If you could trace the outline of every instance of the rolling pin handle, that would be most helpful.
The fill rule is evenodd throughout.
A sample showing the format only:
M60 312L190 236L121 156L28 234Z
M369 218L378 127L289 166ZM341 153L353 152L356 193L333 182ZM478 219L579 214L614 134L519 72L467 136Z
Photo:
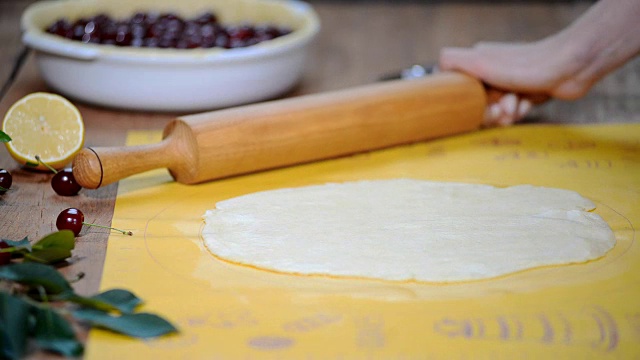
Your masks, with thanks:
M73 163L73 173L76 180L83 188L95 189L101 186L102 184L104 173L99 155L91 148L84 148L75 156Z
M75 157L72 164L74 178L84 188L93 189L108 185L128 176L159 168L170 168L172 164L176 163L176 152L169 150L172 146L172 137L168 137L161 142L154 144L138 146L120 147L98 147L82 149Z

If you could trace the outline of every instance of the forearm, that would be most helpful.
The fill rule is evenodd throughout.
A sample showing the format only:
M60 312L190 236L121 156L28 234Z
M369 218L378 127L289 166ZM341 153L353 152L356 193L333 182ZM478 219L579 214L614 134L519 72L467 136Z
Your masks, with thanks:
M601 0L595 4L582 16L564 30L551 37L549 41L556 43L563 55L564 65L567 69L566 80L557 91L564 93L570 93L575 92L577 97L584 94L584 89L588 89L597 81L632 58L640 53L640 0Z

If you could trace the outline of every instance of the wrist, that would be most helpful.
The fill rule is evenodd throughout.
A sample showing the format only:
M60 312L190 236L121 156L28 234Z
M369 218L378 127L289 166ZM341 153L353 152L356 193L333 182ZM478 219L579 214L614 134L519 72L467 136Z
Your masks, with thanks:
M571 100L579 98L586 94L595 81L588 70L598 56L598 51L581 35L573 35L568 29L551 36L541 41L539 45L543 48L542 52L550 55L545 58L545 63L542 67L550 80L548 92L553 97L566 100Z

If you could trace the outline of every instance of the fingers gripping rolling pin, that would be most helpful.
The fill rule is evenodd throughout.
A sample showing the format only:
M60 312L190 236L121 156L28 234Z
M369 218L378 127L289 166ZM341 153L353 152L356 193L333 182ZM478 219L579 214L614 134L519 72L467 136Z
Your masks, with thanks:
M181 117L171 121L164 130L162 141L156 144L126 147L99 147L82 149L73 162L73 173L79 184L86 188L98 188L134 174L157 168L167 167L177 182L192 184L220 178L356 153L471 131L480 127L486 104L486 95L481 82L465 75L445 72L419 79L390 81L343 90L273 101Z

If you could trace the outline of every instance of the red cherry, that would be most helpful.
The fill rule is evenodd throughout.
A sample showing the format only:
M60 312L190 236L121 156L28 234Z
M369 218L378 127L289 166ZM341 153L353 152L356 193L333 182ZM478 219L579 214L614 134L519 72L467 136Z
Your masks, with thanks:
M71 231L77 236L78 236L82 228L84 221L84 214L79 210L75 208L67 208L60 213L57 218L56 223L56 227L60 230L66 229Z
M77 195L82 188L76 181L73 175L72 169L68 168L62 169L64 170L59 171L52 177L51 184L53 189L58 195L65 196L72 196Z
M9 264L11 261L11 253L7 252L0 252L0 266L3 265ZM5 249L11 247L4 241L0 241L0 249Z
M11 187L12 183L12 176L8 171L4 169L0 169L0 194L4 194Z
M83 225L91 226L96 227L108 229L120 232L122 234L131 236L134 234L130 231L127 231L118 229L111 227L100 225L88 223L84 223L84 215L79 209L75 208L67 208L60 213L57 218L56 222L56 226L58 230L71 230L75 236L78 236L81 230Z

